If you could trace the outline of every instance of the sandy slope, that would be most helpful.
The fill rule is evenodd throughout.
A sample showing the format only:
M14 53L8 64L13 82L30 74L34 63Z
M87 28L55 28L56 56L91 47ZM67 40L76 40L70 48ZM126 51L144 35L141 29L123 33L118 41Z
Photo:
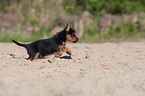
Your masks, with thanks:
M15 44L9 43L0 43L0 96L145 96L145 42L128 42L124 43L113 43L91 44L66 44L71 49L72 53L72 59L53 59L53 56L49 56L45 59L33 61L25 60L24 58L28 57L25 49L21 47L16 46ZM49 64L48 59L54 62ZM10 55L15 55L13 59Z

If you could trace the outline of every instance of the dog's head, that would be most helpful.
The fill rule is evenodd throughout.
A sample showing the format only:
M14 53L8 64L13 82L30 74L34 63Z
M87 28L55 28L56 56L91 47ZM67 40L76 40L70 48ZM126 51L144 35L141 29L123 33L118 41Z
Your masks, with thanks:
M68 22L67 24L64 30L65 30L66 34L66 41L70 41L74 43L75 43L79 40L77 36L76 37L76 33L74 29L72 29L70 24Z

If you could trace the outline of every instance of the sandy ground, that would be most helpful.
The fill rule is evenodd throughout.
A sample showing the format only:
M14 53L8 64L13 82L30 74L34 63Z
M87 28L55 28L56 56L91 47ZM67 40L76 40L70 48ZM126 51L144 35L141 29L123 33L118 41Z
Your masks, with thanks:
M71 49L72 53L72 59L53 59L53 55L41 60L29 61L24 58L28 57L25 48L19 47L12 43L0 43L0 96L145 96L145 42L125 42L123 43L112 43L90 44L78 44L80 43L72 44L66 44ZM54 62L49 64L48 59Z

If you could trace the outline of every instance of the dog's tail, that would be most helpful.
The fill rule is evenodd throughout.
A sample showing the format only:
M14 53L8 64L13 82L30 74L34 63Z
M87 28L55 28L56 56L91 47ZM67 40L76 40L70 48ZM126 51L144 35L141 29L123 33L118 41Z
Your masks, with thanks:
M14 40L12 40L14 43L18 45L26 48L27 46L27 44L23 44L18 42Z

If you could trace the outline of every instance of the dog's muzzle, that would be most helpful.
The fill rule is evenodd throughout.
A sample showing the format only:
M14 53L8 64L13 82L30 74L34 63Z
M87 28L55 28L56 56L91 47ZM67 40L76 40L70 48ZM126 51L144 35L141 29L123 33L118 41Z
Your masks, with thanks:
M76 36L76 40L72 42L75 43L79 40Z

